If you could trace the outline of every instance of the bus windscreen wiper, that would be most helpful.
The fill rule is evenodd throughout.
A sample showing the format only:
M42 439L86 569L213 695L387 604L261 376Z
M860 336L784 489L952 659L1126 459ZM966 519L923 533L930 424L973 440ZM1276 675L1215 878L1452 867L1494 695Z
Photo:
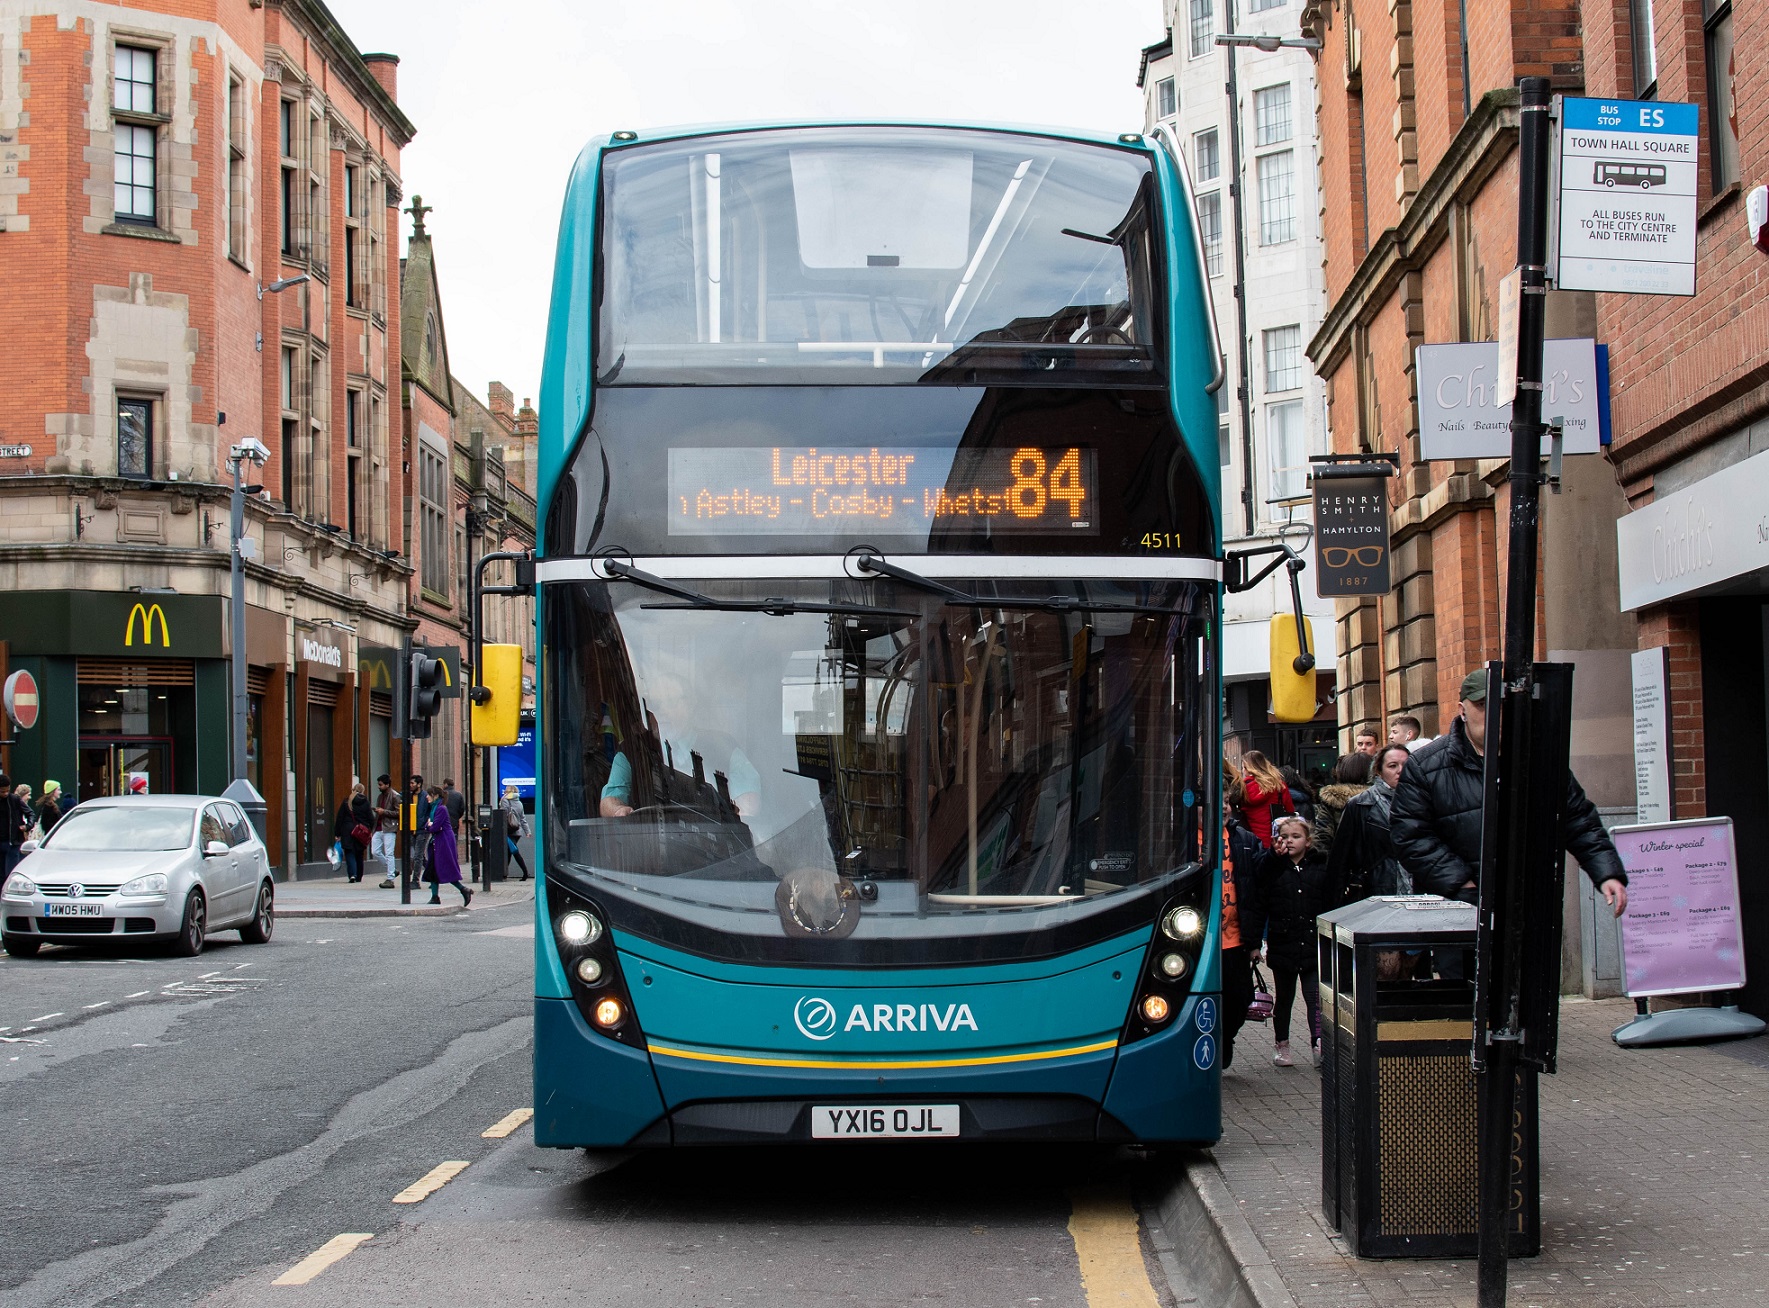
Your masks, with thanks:
M847 614L912 618L920 616L914 612L860 604L807 602L773 597L756 600L720 600L679 585L605 555L602 560L603 569L612 576L683 601L675 604L644 604L641 608L651 610L687 610L759 612L775 616L788 616L799 613Z
M889 562L873 551L863 548L850 552L856 568L862 573L889 577L943 598L947 604L965 607L1015 609L1030 609L1055 612L1085 611L1092 612L1169 614L1172 610L1166 607L1132 604L1096 603L1066 595L1054 595L1042 598L981 597L944 584Z

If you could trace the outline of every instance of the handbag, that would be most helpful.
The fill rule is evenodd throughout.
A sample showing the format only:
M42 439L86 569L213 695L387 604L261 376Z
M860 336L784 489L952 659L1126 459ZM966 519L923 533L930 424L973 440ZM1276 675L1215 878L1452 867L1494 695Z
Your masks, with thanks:
M1247 1021L1263 1022L1269 1019L1274 1009L1274 1000L1264 977L1257 965L1252 965L1252 975L1255 991L1247 1009Z
M351 838L359 845L366 848L371 844L373 834L368 826L358 821L352 828L350 832Z

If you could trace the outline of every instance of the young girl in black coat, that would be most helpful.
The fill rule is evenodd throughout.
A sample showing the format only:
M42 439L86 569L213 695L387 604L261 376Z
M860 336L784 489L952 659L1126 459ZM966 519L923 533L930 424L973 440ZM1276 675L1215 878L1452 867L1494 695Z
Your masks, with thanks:
M1272 968L1274 991L1273 1025L1275 1041L1274 1064L1293 1066L1289 1040L1289 1025L1296 989L1301 986L1314 1062L1318 1065L1320 1054L1320 1016L1318 986L1316 916L1339 905L1324 857L1310 848L1310 825L1298 817L1285 817L1273 822L1273 848L1262 855L1258 865L1259 896L1266 915L1266 958Z

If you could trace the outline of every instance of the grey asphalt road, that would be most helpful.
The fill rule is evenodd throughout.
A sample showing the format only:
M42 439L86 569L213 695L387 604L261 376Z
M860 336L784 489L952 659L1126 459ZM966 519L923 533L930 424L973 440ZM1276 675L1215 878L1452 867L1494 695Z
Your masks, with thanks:
M0 968L0 1271L0 1299L11 1308L213 1305L756 1304L1147 1305L1172 1301L1138 1236L1129 1197L1150 1169L1131 1155L1079 1149L869 1145L765 1151L710 1150L611 1158L534 1148L527 1125L498 1140L481 1133L529 1103L531 904L466 916L411 920L285 921L265 947L216 939L198 960L50 951ZM272 1282L346 1232L366 1239L300 1286ZM447 1161L467 1167L419 1203L396 1205L392 1197Z

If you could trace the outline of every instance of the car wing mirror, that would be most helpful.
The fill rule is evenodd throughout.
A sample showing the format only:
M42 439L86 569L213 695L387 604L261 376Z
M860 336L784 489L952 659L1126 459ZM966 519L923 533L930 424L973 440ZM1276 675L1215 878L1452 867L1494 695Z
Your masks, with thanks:
M35 840L27 840L21 843L20 848L21 855L31 853L39 848L39 842Z
M230 847L226 842L218 840L210 840L205 844L203 852L205 857L224 855L229 852Z

